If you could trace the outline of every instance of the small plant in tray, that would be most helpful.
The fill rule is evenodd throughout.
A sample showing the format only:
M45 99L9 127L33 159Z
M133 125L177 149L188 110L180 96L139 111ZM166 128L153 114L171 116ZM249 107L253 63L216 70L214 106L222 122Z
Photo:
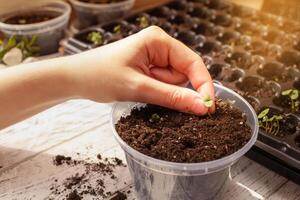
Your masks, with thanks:
M92 32L88 34L86 39L90 42L93 43L93 44L98 46L103 44L104 40L103 39L103 35L101 33L97 32Z
M290 89L283 91L281 94L284 96L288 96L290 101L291 111L295 113L299 112L300 107L299 94L299 90L295 89Z
M267 108L260 112L260 113L258 116L259 123L259 127L263 129L266 133L271 134L277 136L280 130L280 121L284 119L283 118L281 115L271 115L273 116L269 118L268 115L270 110L271 109Z

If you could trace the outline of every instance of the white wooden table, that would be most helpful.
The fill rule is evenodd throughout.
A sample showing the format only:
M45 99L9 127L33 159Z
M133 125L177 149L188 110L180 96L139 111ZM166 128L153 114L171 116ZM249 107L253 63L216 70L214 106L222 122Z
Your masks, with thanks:
M106 104L98 104L93 102L81 100L67 102L50 109L27 120L1 131L0 134L0 166L4 166L0 170L0 199L47 199L50 193L49 187L55 178L60 182L63 178L81 169L65 166L61 167L57 167L52 164L53 156L59 154L68 155L74 158L95 158L98 153L108 157L116 156L124 160L124 154L114 139L109 124L109 116L112 105ZM257 199L300 200L300 186L248 159L244 156L238 163L233 166L231 175L232 179L229 189L226 193L224 199L233 200ZM117 190L128 189L129 186L123 185L124 181L131 184L130 176L127 167L125 173L124 170L117 170L118 184L110 186L112 190ZM134 199L134 193L130 193L129 200ZM60 200L63 197L55 197Z

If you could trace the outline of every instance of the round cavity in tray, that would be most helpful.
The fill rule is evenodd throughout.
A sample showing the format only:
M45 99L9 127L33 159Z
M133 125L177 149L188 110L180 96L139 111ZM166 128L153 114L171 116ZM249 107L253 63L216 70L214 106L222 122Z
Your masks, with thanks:
M191 21L190 17L186 16L188 15L181 14L178 14L170 16L169 22L173 24L180 25L187 23L189 21Z
M280 91L280 86L276 84L272 84L269 82L265 81L262 77L256 76L246 76L240 81L236 83L236 87L242 91L246 93L255 97L261 98L262 97L271 97L273 96Z
M265 56L267 55L268 47L268 43L266 41L260 40L254 40L252 41L245 46L245 50L246 50L252 54L255 55L260 55Z
M140 29L146 28L147 27L151 25L155 22L156 19L155 18L151 18L148 14L143 13L141 14L134 15L128 18L127 21L128 22L131 24L135 25L136 26Z
M257 71L258 74L264 77L268 80L272 80L278 82L276 81L284 82L291 79L292 78L282 64L277 62L269 62L260 67Z
M286 31L284 32L293 33L300 33L300 26L299 22L288 20L283 20L282 25L281 23L280 29Z
M230 26L232 23L232 17L231 19L230 15L226 14L218 14L214 16L213 16L211 20L214 24L226 27Z
M221 41L223 44L227 44L233 46L235 46L239 39L239 34L236 32L231 31L227 31L223 33L217 37L217 40Z
M183 0L179 1L181 0L177 0L172 2L166 5L168 6L168 7L172 9L182 11L186 9L187 9L187 2Z
M106 33L101 29L87 29L87 30L74 36L75 39L79 40L79 41L89 45L96 46L101 46L109 43L113 38L111 34L110 33ZM91 33L95 33L100 34L100 35L102 38L102 43L97 45L93 43L93 42L88 39L88 35Z
M240 23L236 26L235 30L236 30L241 33L244 34L252 36L257 35L259 35L259 29L258 25L252 22L248 21L244 21Z
M251 59L251 55L249 53L240 51L236 51L231 55L226 58L225 57L225 61L235 67L238 67L244 69L248 69L250 68L252 63Z
M295 50L286 50L288 51L283 51L281 55L278 59L278 61L279 61L286 65L287 66L295 66L299 68L300 70L300 52L299 52Z
M203 19L209 19L207 18L211 17L212 13L210 10L202 6L195 6L195 7L188 11L188 14L192 16L193 17Z
M292 135L296 133L299 126L299 120L295 115L289 114L288 115L282 114L283 113L279 110L275 108L271 107L265 107L258 112L259 113L266 109L267 108L269 108L269 112L268 112L267 116L269 119L273 117L275 115L280 116L283 118L277 122L280 122L277 124L276 122L276 124L279 129L276 131L270 127L273 124L270 122L268 122L268 129L271 131L267 134L270 134L279 137L284 137L288 135ZM266 133L266 128L261 127L261 129L265 131Z
M211 65L208 68L208 70L213 79L217 79L217 78L222 72L223 68L228 67L228 65L223 63L215 63Z
M199 43L202 43L204 40L204 38L200 36L196 36L196 34L194 32L190 31L181 31L177 33L176 32L175 36L177 39L181 41L185 44L189 46L195 45Z
M267 41L271 43L281 44L281 43L285 42L285 36L284 32L281 31L277 29L271 29L273 28L269 29L264 35L263 38Z
M196 47L196 51L200 52L201 54L205 55L209 54L213 52L218 52L222 50L221 44L217 42L213 41L207 41L203 43Z
M233 4L232 13L233 15L244 18L249 18L255 16L256 13L254 9L248 7L242 6L235 4Z
M292 111L292 103L291 99L287 96L285 96L281 94L280 95L273 98L273 103L277 106L281 107L282 108L288 109L288 110ZM300 113L300 112L299 108L298 111L293 111L296 113ZM300 97L299 96L297 100L294 101L300 101Z
M118 21L120 22L115 22L101 27L106 31L107 31L113 34L120 34L124 36L122 37L125 37L129 35L130 35L131 32L133 32L132 28L127 22L123 21Z
M256 15L256 20L265 25L277 27L281 25L282 23L282 18L272 14L263 12L261 12Z
M199 22L201 23L197 23L193 29L193 30L195 33L207 36L211 36L215 34L216 32L213 24L208 22Z
M235 69L228 68L224 68L222 75L223 76L219 79L227 82L233 82L238 80L244 76L245 74L245 72L243 70L235 68Z
M149 15L154 16L160 18L164 18L168 17L171 13L170 9L166 7L157 7L159 8L155 8L149 11L148 12Z
M256 112L259 110L260 106L260 101L256 98L252 96L246 95L248 96L243 96L247 102L251 105Z
M206 6L212 9L216 9L220 10L229 8L230 6L230 4L226 3L222 0L209 0L206 4L208 5Z

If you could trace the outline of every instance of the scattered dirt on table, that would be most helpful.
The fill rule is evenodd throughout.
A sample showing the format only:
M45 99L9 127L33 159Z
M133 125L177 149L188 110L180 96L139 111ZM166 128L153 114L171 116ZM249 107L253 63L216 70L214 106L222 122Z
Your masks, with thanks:
M110 200L126 200L127 198L126 194L123 193L119 191L117 191L112 197Z
M58 155L53 158L53 164L56 166L83 167L83 173L76 173L68 177L61 181L60 182L56 178L50 187L51 193L49 199L55 199L63 197L67 200L75 200L84 199L88 196L93 198L91 199L106 199L123 200L127 199L126 193L119 191L108 191L106 188L106 184L105 180L110 179L116 181L118 178L115 173L115 169L118 167L126 167L126 166L121 159L115 157L102 159L101 154L97 154L97 162L93 162L85 160L77 160L67 156L62 155Z
M243 147L251 139L251 129L246 123L246 116L239 110L233 107L229 101L216 100L216 113L204 116L200 116L184 113L153 105L147 105L146 107L133 109L130 116L122 117L116 125L117 130L122 139L139 152L158 159L175 162L194 163L215 160L231 154Z

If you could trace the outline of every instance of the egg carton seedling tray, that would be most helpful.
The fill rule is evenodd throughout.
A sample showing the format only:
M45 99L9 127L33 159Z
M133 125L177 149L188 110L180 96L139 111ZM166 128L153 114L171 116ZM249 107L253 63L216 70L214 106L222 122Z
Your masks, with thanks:
M238 5L226 1L210 0L184 0L182 1L172 1L160 6L136 13L116 21L82 30L63 44L66 53L71 54L87 50L119 40L137 32L151 25L159 26L172 36L183 42L202 57L212 77L226 86L240 93L254 108L258 114L267 109L267 119L274 118L266 125L266 118L261 118L261 126L259 140L256 145L295 169L300 171L300 110L295 103L300 101L300 95L292 102L289 96L296 91L292 91L287 95L281 95L285 91L291 89L300 91L300 24L274 15ZM98 42L94 40L87 41L89 35L97 33ZM280 115L280 119L275 117Z

